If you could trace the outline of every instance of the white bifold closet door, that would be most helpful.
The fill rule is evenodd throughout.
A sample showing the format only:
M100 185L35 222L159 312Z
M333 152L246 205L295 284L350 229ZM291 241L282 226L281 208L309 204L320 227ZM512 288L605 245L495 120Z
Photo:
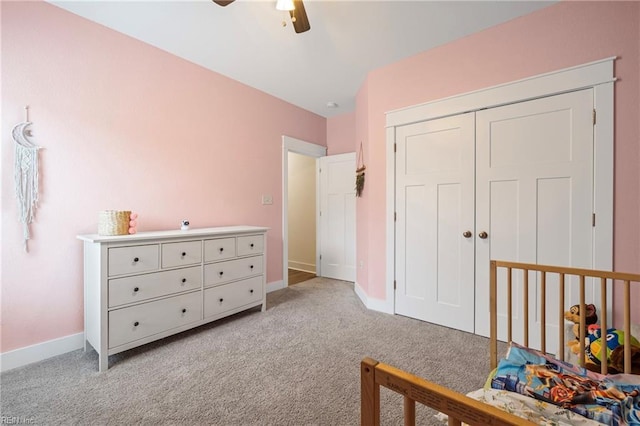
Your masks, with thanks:
M474 227L474 113L451 117L398 127L396 135L396 292L395 309L396 313L470 332L474 331L474 245L472 235Z
M494 259L588 268L592 267L593 240L593 91L589 89L480 111L476 115L476 230L488 234L486 239L476 238L476 333L489 336L489 260ZM547 351L553 352L557 349L558 317L558 277L550 276L547 282L546 312L554 314L546 317ZM539 276L531 272L529 279L530 346L539 347L540 329L540 289ZM515 278L514 307L514 340L522 342L522 320L523 298L521 290L522 277ZM502 337L506 337L506 326L502 327L506 314L506 290L499 291L499 327ZM567 300L577 304L579 298L577 283L568 283L566 293ZM589 282L590 300L594 290Z
M593 158L593 93L590 89L400 127L396 128L396 313L487 336L489 327L489 260L494 259L583 267L592 267ZM539 322L539 288L535 275L531 275L529 309L534 315L531 321ZM547 318L547 337L557 335L558 318ZM523 303L521 294L514 294L514 312L521 320ZM547 299L547 312L558 312L557 297ZM567 300L577 301L577 287L568 285ZM529 343L534 346L538 328L533 327ZM514 329L514 339L518 340L522 333ZM553 288L554 279L549 279L549 289ZM503 322L506 308L500 313ZM506 306L503 298L498 305Z

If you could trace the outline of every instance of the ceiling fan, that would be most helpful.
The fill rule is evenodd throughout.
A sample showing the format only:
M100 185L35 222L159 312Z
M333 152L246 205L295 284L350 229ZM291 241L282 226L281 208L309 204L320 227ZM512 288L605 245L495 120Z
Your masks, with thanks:
M296 33L302 33L307 31L310 29L310 25L305 9L304 5L302 0L292 0L293 5L293 9L288 11L290 15L293 25L294 29ZM226 6L230 4L236 0L213 0L213 2L221 6Z

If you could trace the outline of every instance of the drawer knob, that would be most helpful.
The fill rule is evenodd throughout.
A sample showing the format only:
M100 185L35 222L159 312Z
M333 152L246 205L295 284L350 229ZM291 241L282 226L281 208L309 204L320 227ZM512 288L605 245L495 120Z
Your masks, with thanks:
M218 250L222 253L224 250L224 248L222 247Z
M138 320L137 322L136 320L133 325L135 326L133 327L137 327L139 324Z
M186 313L187 309L186 311L186 308L183 308L182 311L183 314Z
M250 265L250 269L253 269L254 267L254 265Z
M223 276L223 271L220 271L219 274L221 276Z
M253 289L250 289L250 290L251 295L254 291Z
M134 292L138 292L139 291L139 287L135 287L133 290Z
M254 243L251 243L250 246L252 249L254 247Z
M182 281L182 283L186 283L187 279L186 281L186 278L184 278L180 281Z
M223 302L223 298L221 298L219 300L221 304Z
M187 256L186 255L186 252L182 252L181 255L183 257Z
M138 262L139 260L138 256L137 258L136 256L133 260L133 262Z

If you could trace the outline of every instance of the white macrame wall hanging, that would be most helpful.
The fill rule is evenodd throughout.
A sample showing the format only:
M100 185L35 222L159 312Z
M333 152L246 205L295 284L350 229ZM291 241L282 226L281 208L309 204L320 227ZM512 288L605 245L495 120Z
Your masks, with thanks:
M31 136L31 131L26 128L33 123L29 122L28 111L28 107L26 107L27 113L26 121L18 124L12 129L12 134L15 144L15 173L14 171L16 197L18 201L19 219L22 225L23 235L24 250L28 251L28 241L30 237L30 225L33 221L38 202L39 190L38 191L39 175L38 152L41 148L33 143L27 138Z

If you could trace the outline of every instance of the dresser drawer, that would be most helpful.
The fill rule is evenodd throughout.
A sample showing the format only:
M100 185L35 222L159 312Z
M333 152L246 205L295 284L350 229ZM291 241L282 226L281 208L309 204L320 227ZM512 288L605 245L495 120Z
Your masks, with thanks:
M145 245L125 247L108 248L108 275L111 276L134 273L147 272L159 269L159 246L156 244L152 245Z
M263 253L264 249L264 237L261 235L251 235L249 236L241 236L237 237L237 255L240 256L255 254L259 254Z
M235 236L231 238L227 238L208 240L204 241L204 261L206 262L222 260L235 257L236 249L236 241Z
M189 290L201 288L202 282L202 266L193 267L138 275L129 277L119 278L109 280L108 289L109 293L108 297L109 307L115 307L121 305L138 302L153 298Z
M109 340L108 347L112 348L174 328L200 320L202 316L202 292L196 292L142 304L109 312Z
M263 277L259 276L244 280L206 289L204 293L204 318L209 317L253 303L258 302L263 298Z
M205 265L205 286L218 285L227 282L263 273L263 256L254 256L250 257L214 263Z
M162 267L165 268L175 267L191 265L200 263L202 259L202 241L188 241L186 242L168 243L162 244Z

